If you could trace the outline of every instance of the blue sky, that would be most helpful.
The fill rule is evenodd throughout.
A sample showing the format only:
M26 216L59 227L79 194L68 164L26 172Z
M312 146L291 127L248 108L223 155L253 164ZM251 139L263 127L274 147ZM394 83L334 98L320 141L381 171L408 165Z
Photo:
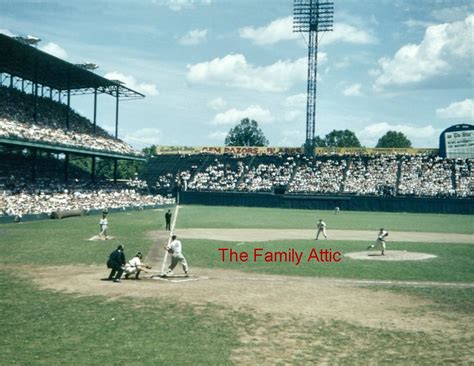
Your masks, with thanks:
M152 144L171 145L222 145L227 132L242 118L249 117L258 121L272 146L301 146L305 135L305 108L307 47L305 37L292 33L292 0L173 0L139 1L16 1L0 0L0 32L12 35L31 35L41 38L40 48L73 63L89 61L99 64L98 74L123 81L129 86L148 95L144 100L126 101L121 104L119 136L139 149ZM324 135L333 129L352 129L364 145L371 148L387 130L403 131L416 147L437 147L440 131L456 123L474 123L473 66L474 5L471 1L455 0L371 0L335 0L334 32L324 34L320 40L316 134ZM98 122L105 128L114 128L114 99L105 95L99 98ZM91 118L93 96L72 97L72 107Z

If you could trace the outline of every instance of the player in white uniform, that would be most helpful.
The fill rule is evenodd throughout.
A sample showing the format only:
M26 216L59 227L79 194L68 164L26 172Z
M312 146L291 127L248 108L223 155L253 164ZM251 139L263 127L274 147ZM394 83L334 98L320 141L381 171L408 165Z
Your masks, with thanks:
M106 241L108 238L107 234L108 226L108 221L106 215L107 214L103 214L99 224L100 224L100 232L99 237L102 237L104 234Z
M141 262L143 256L141 252L138 252L134 257L125 264L125 269L124 267L125 274L125 278L128 279L130 275L135 274L135 279L139 280L141 278L139 278L141 271L146 272L143 268L149 269L153 268Z
M171 263L166 272L160 277L167 277L169 273L171 273L178 263L181 263L184 272L187 278L188 276L188 265L186 260L182 252L182 243L178 240L176 235L173 234L171 243L165 247L165 251L166 250L170 253L172 257L171 259Z
M377 247L381 247L381 255L384 255L384 253L386 246L385 238L388 236L388 232L386 231L382 228L381 227L374 245L369 245L367 248L367 250Z
M316 240L318 240L319 234L322 232L325 238L326 239L327 239L326 228L326 223L321 219L319 219L319 221L317 225L317 229Z

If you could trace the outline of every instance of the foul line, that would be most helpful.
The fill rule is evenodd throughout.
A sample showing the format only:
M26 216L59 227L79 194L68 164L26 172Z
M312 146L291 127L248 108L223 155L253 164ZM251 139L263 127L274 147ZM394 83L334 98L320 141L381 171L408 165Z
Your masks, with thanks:
M174 218L172 223L170 232L167 244L168 247L170 243L172 235L173 235L179 210L179 205L177 205L176 208L174 215ZM161 273L164 273L167 259L168 255L168 253L166 250L163 262L161 269Z

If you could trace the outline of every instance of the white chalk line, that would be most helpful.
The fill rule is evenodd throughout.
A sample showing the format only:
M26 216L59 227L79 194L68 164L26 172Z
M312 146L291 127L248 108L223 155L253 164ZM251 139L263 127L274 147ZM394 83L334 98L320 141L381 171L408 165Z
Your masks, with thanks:
M170 232L167 244L168 247L170 243L172 235L173 235L179 210L180 205L177 205L175 210L173 222L172 223ZM161 273L164 273L167 259L168 255L168 253L169 252L165 251L165 255L163 261L163 263L161 269Z
M207 280L211 278L207 277L201 277L191 278L177 279L173 279L157 277L154 277L151 279L155 280L159 280L168 282L173 283L179 283L196 281L203 280Z
M414 287L441 287L464 288L474 288L474 283L463 283L441 282L407 281L385 280L367 280L345 279L312 278L310 277L276 278L260 277L242 277L234 276L232 277L211 277L215 279L234 281L245 281L268 282L288 283L295 282L307 282L313 280L331 283L370 285L390 285Z

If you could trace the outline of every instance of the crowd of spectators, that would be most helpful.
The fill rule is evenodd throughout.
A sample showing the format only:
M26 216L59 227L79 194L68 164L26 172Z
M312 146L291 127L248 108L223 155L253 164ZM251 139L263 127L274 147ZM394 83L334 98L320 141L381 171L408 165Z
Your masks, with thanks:
M383 155L368 159L358 158L352 159L347 170L345 179L343 192L348 193L362 195L380 195L387 191L388 187L393 188L389 191L394 191L397 182L398 162L397 157L393 155Z
M398 192L400 195L419 196L455 196L456 192L453 180L453 167L452 160L429 156L406 156L401 158L400 179L398 186Z
M216 159L215 159L213 163L206 168L201 172L197 172L187 185L186 189L197 190L228 191L232 191L236 189L237 183L244 172L246 168L242 162L238 161L235 169L232 169L231 164L225 164Z
M286 186L289 182L293 174L294 169L296 165L295 158L290 156L282 160L279 165L275 163L261 163L256 167L247 168L247 171L243 177L238 187L238 191L257 192L262 192L271 191L276 187Z
M89 120L70 109L69 114L69 129L66 128L66 122L67 106L47 98L38 97L37 104L36 122L34 116L34 96L20 91L14 88L0 86L0 138L10 138L64 146L70 146L84 149L130 155L141 155L129 145L123 141L114 138L97 125L94 133L93 125Z
M284 187L288 193L299 194L341 194L391 196L458 197L474 197L473 165L472 160L455 160L426 155L393 155L387 154L375 156L354 155L317 157L312 159L301 156L289 156L271 159L266 163L262 163L261 159L250 164L242 159L235 158L234 164L225 164L218 158L191 171L187 170L174 174L169 173L159 179L156 185L162 187L172 187L179 182L182 190L261 192L270 192L279 187Z
M112 185L104 184L100 184L84 186L74 186L66 188L63 183L56 182L38 183L25 186L20 189L10 190L4 189L0 195L0 216L13 216L21 218L25 214L50 214L56 211L62 211L79 210L83 211L125 208L142 209L148 207L155 207L166 204L174 204L174 198L166 198L160 195L156 195L140 194L137 190L129 188L117 188Z
M344 174L347 164L346 160L330 159L324 161L304 158L304 160L295 173L294 178L290 183L288 189L289 193L340 193L342 184L344 178Z

